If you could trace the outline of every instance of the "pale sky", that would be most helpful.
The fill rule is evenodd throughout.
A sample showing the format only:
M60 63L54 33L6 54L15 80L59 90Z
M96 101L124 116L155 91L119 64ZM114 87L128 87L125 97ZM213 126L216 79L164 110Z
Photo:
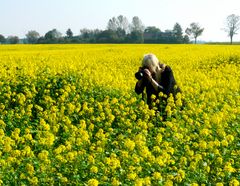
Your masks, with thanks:
M128 21L131 22L133 16L138 16L145 26L155 26L159 28L163 31L167 29L172 29L175 23L178 22L184 31L192 22L196 22L205 29L202 35L197 40L214 41L229 41L228 34L221 29L226 27L225 26L226 17L231 14L240 15L240 0L0 0L0 16L1 20L0 27L0 33L6 37L11 35L15 35L21 38L25 37L26 33L31 30L35 30L44 36L46 32L55 28L64 35L69 27L73 31L74 35L79 35L82 28L96 29L97 28L102 30L106 29L107 24L110 18L119 16L120 15L127 17ZM240 41L240 30L238 34L233 37L233 41Z

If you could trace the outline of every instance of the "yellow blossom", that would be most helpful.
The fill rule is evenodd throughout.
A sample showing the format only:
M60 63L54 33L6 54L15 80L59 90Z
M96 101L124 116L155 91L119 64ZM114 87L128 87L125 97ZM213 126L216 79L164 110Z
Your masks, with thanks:
M93 173L97 173L98 172L98 168L96 166L92 166L90 169L90 172Z
M89 186L98 186L99 183L98 180L94 179L90 179L90 181L89 179L87 183L88 185Z

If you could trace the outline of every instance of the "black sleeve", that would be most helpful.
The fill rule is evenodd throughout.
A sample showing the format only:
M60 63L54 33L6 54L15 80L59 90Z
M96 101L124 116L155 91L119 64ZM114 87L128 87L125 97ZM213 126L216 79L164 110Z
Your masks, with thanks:
M162 85L164 89L164 92L163 90L164 94L165 94L169 95L173 89L174 87L175 81L172 70L169 66L167 66L164 71L164 72L161 82L162 80Z

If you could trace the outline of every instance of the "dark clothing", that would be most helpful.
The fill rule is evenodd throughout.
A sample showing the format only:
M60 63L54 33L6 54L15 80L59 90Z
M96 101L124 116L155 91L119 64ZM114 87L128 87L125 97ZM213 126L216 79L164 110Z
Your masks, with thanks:
M168 66L166 66L164 70L161 74L161 77L160 82L158 82L159 85L163 87L163 89L159 87L159 89L157 92L154 88L151 83L152 82L148 82L148 80L144 78L141 86L138 86L137 83L135 87L135 91L138 95L139 94L143 93L145 87L146 87L147 99L147 103L151 109L152 100L151 97L153 94L157 96L155 97L158 98L158 94L161 92L169 97L170 93L172 93L175 99L176 94L179 92L181 92L180 88L176 86L176 81L173 75L172 69ZM166 104L167 99L168 98L163 98L162 101L165 101Z

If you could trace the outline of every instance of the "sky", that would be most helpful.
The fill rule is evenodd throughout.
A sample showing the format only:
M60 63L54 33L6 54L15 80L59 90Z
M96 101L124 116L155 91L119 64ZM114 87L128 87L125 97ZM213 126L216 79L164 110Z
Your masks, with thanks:
M6 37L11 36L17 36L23 39L29 30L36 30L42 37L47 32L55 28L64 35L69 27L73 32L75 36L80 34L80 29L86 28L91 29L106 29L107 23L112 17L116 17L120 15L127 17L128 21L131 23L133 17L137 15L145 26L156 26L162 31L169 29L173 29L174 23L179 23L184 31L193 22L197 22L204 30L203 34L197 40L212 41L228 41L230 40L227 34L224 30L227 16L231 14L240 15L240 0L0 0L0 16L1 20L0 29L0 33ZM240 34L233 36L233 40L240 41Z

